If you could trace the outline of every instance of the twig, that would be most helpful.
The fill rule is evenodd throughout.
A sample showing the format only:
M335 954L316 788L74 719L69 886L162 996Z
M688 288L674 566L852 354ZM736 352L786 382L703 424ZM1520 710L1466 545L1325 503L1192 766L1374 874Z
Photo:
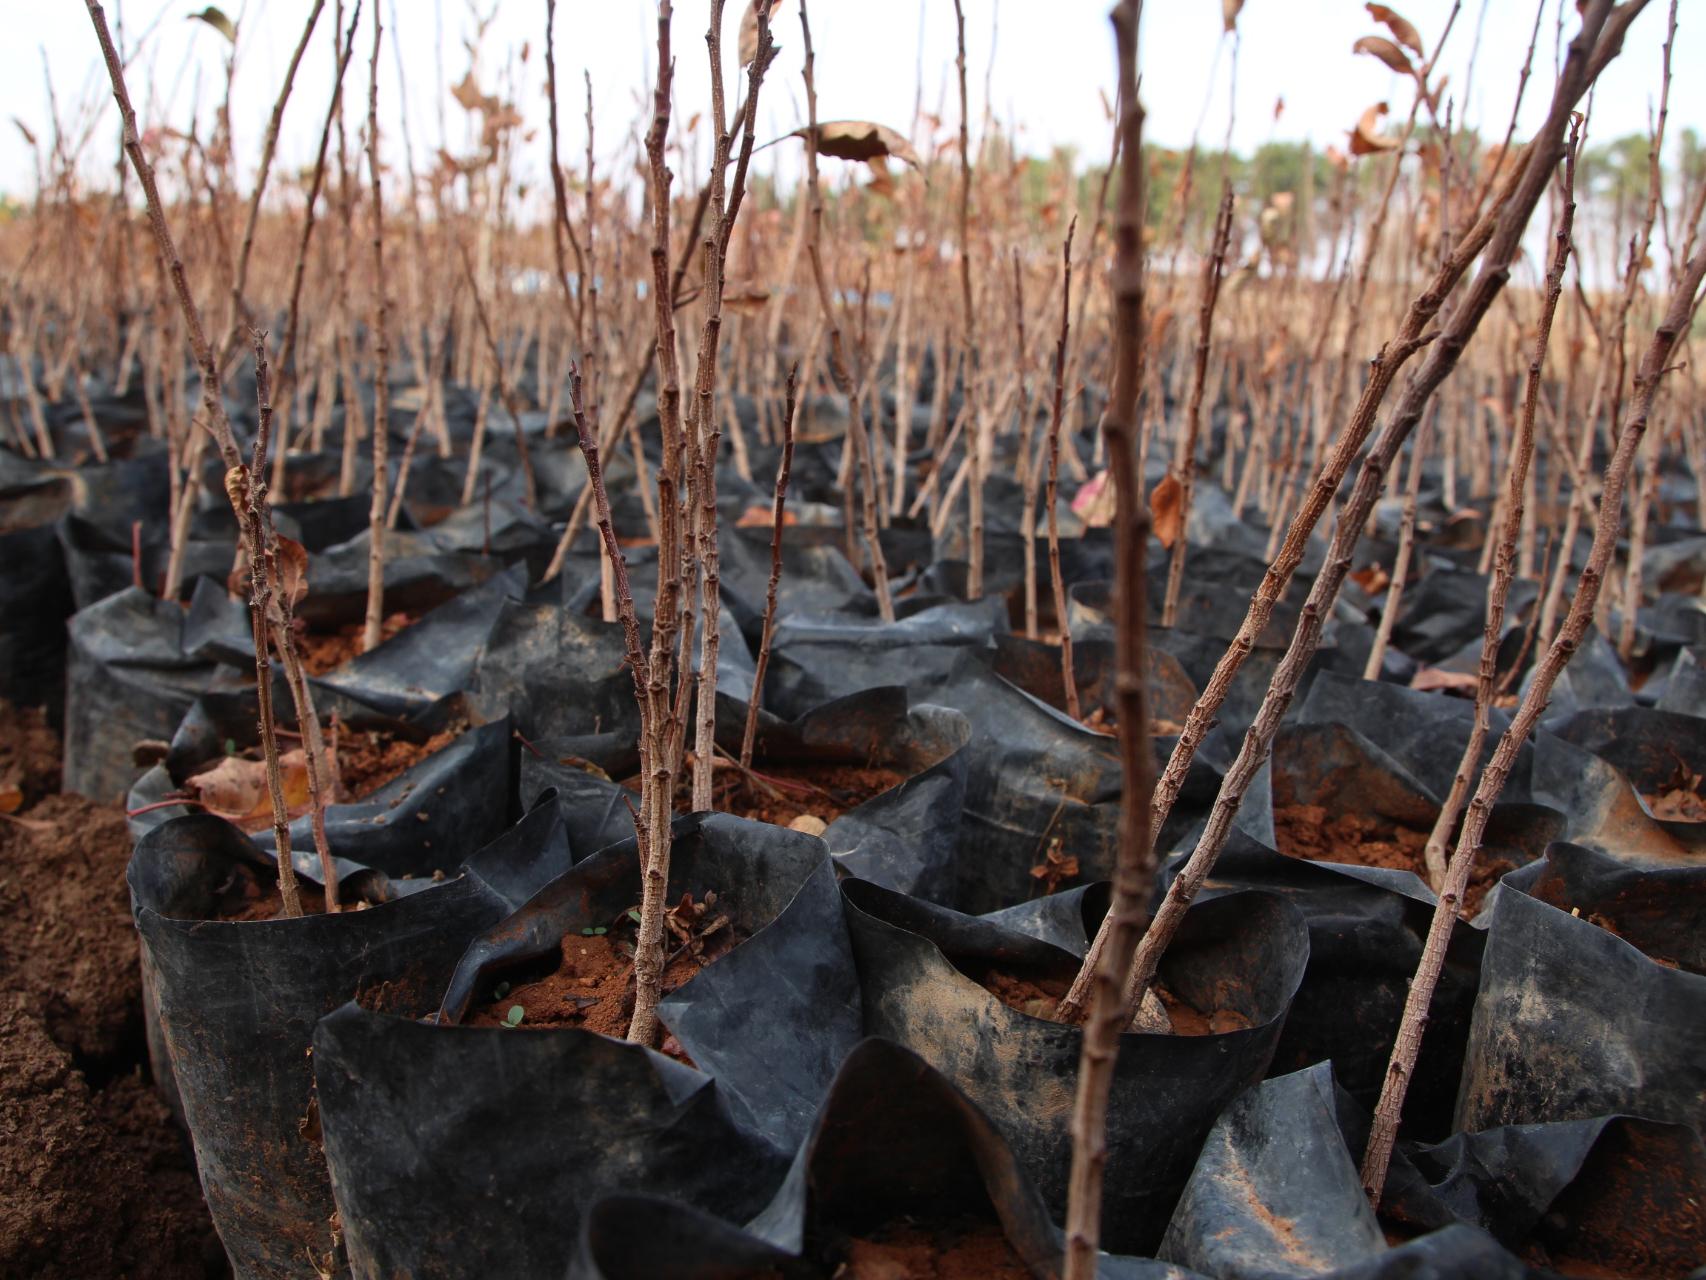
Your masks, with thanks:
M1547 705L1555 682L1578 648L1592 617L1620 532L1625 485L1632 462L1646 431L1654 397L1672 352L1693 321L1706 268L1705 249L1687 264L1664 316L1651 339L1635 377L1635 390L1605 474L1592 548L1564 623L1539 663L1508 728L1501 737L1471 801L1437 901L1420 962L1410 988L1375 1115L1363 1167L1363 1187L1377 1206L1385 1180L1402 1105L1420 1049L1428 1010L1441 973L1450 936L1488 821L1520 750ZM1484 639L1481 686L1488 686L1487 644Z
M1116 495L1115 546L1116 699L1123 789L1112 901L1109 907L1110 941L1094 974L1089 1018L1085 1024L1071 1126L1072 1151L1066 1224L1065 1280L1091 1280L1095 1273L1100 1227L1108 1103L1125 1015L1121 997L1128 958L1136 941L1155 873L1149 809L1155 771L1148 735L1144 642L1147 603L1144 576L1149 517L1136 468L1137 401L1144 373L1144 165L1140 163L1144 114L1138 95L1137 61L1140 6L1136 0L1121 0L1112 15L1118 49L1122 145L1129 162L1122 165L1115 221L1115 261L1112 282L1116 324L1112 397L1102 423Z
M770 658L782 565L782 544L786 497L795 441L794 419L797 403L798 363L789 370L786 379L786 397L782 428L782 449L774 490L771 548L771 568L767 587L766 604L751 696L744 727L739 762L743 769L750 769L764 682Z

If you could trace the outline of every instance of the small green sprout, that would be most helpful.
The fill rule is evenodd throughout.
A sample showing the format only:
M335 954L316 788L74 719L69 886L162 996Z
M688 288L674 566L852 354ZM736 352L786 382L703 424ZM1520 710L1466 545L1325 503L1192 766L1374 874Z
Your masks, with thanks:
M513 1029L520 1025L525 1015L525 1011L522 1005L517 1004L511 1006L508 1010L502 1025L507 1028Z

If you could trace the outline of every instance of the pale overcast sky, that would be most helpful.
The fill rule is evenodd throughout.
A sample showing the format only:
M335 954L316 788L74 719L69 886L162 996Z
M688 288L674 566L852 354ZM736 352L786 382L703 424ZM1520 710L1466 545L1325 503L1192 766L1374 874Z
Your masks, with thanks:
M965 0L974 124L983 118L986 79L996 116L1019 125L1022 148L1034 154L1064 143L1099 162L1110 138L1101 94L1112 92L1113 56L1105 0ZM1381 31L1358 0L1248 0L1241 14L1234 147L1246 152L1272 137L1340 144L1364 107L1386 98L1401 115L1409 99L1403 82L1376 60L1350 52L1357 37ZM868 118L908 131L922 71L924 110L955 119L953 0L819 0L811 7L821 119ZM640 129L656 30L651 0L559 0L557 38L564 160L578 170L584 142L582 69L593 76L599 162L609 170ZM66 121L98 103L102 115L91 155L110 168L116 119L82 0L6 0L7 38L0 46L0 75L9 86L5 111L48 142L47 72ZM1142 69L1150 139L1184 146L1201 116L1205 143L1217 144L1226 131L1233 43L1223 41L1217 0L1150 0L1144 20ZM467 0L383 0L387 33L380 74L381 126L388 155L401 146L398 64L391 40L400 41L416 155L439 146L441 112L453 151L468 149L467 116L445 92L467 72L474 20ZM186 16L202 6L183 0L107 0L109 22L121 12L130 41L149 28L147 50L131 71L131 90L145 123L185 127L198 96L204 125L222 90L224 42L211 28ZM1460 119L1502 136L1535 12L1526 0L1465 0L1442 61ZM252 165L274 96L310 5L303 0L228 0L226 12L242 18L234 115L240 158ZM519 78L513 96L529 127L539 129L521 168L544 179L544 0L485 0L496 13L481 46L479 80L488 92L501 91L506 73ZM1659 86L1666 3L1652 0L1598 91L1591 129L1598 141L1645 129ZM310 161L330 86L332 5L328 2L285 118L280 163L293 168ZM1695 0L1682 5L1670 109L1671 136L1706 123L1706 23ZM761 138L775 137L804 120L796 0L784 0L775 20L782 52L761 99ZM675 21L678 121L709 101L704 35L709 0L677 0ZM1572 0L1549 0L1520 129L1537 124L1549 93L1557 6L1564 5L1566 40L1576 21ZM19 197L31 189L33 159L20 130L0 125L0 189ZM1398 7L1432 47L1450 10L1450 0L1402 0ZM365 114L369 32L366 14L349 78L352 118ZM1462 96L1475 27L1485 15L1479 57L1467 103ZM726 41L731 59L743 0L727 0Z

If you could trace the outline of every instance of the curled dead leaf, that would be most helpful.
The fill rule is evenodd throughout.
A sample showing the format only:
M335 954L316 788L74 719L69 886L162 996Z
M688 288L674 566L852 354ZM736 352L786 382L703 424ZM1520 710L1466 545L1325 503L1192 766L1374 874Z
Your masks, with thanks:
M771 296L769 291L754 285L732 285L725 289L723 296L724 309L740 314L757 314L763 311Z
M1398 139L1379 131L1379 121L1390 109L1384 101L1373 105L1363 112L1354 129L1350 131L1350 152L1353 157L1395 150L1399 145Z
M1410 683L1411 688L1419 691L1464 690L1474 690L1478 683L1477 675L1470 673L1448 671L1433 667L1421 667L1413 676Z
M1164 341L1169 331L1174 314L1174 308L1168 305L1163 305L1155 310L1150 317L1146 341L1149 348L1153 351Z
M308 553L302 544L291 538L278 536L277 558L279 581L275 584L281 600L287 601L292 611L305 598L309 590L308 567Z
M816 132L816 147L820 155L844 160L869 162L891 157L917 168L921 167L917 154L905 138L896 131L878 123L867 121L833 121L819 123ZM795 131L792 136L804 138L811 132L809 126Z
M1424 45L1416 28L1403 17L1387 6L1376 3L1367 3L1365 7L1373 18L1387 27L1402 45L1413 52L1418 57L1425 57Z
M1156 537L1166 549L1172 549L1182 532L1183 520L1182 496L1183 487L1177 476L1170 472L1157 485L1150 495L1150 515L1152 527Z
M247 830L258 830L270 825L273 816L265 760L251 760L233 756L224 758L186 781L185 789L204 806ZM282 788L288 816L294 817L307 810L309 799L306 756L301 748L282 753L279 760Z
M739 65L743 67L750 65L757 56L758 42L758 6L761 0L749 0L742 18L738 37ZM768 0L773 40L775 16L783 0Z
M187 15L189 21L200 20L216 30L230 43L235 44L237 36L236 24L219 8L211 5L200 11Z
M1353 52L1367 54L1378 59L1395 72L1414 77L1416 72L1407 55L1393 42L1381 36L1365 36L1358 39L1353 46Z

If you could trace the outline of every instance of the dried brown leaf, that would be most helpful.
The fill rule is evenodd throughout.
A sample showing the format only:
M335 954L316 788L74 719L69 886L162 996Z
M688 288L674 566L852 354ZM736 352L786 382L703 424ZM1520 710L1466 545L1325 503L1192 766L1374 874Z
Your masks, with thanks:
M476 81L471 68L461 81L451 89L452 96L466 110L471 111L482 110L488 100Z
M1350 152L1353 157L1395 150L1399 145L1398 139L1379 131L1378 120L1389 111L1386 102L1380 102L1365 110L1354 129L1350 131Z
M1402 45L1413 52L1418 57L1425 57L1425 49L1418 31L1411 23L1386 5L1375 3L1368 3L1365 7L1373 18L1387 27Z
M1478 683L1478 676L1470 673L1448 671L1433 667L1421 667L1413 676L1410 683L1411 688L1420 691L1435 691L1456 689L1467 690L1474 690Z
M305 598L309 590L308 565L308 553L301 543L281 535L277 540L279 581L275 586L282 600L287 600L292 611Z
M1170 472L1157 485L1150 495L1150 514L1153 531L1163 547L1170 550L1176 543L1182 531L1183 521L1183 486L1176 476Z
M921 165L918 156L906 139L893 129L871 121L833 121L819 123L815 137L819 155L845 160L866 162L891 157L917 168ZM811 129L807 127L794 131L793 136L806 138Z
M764 310L771 296L769 291L754 285L728 285L723 295L723 304L725 309L741 314L758 314Z
M216 30L230 43L235 44L237 36L237 29L235 24L219 7L209 5L201 11L187 15L189 21L200 20Z
M739 57L739 65L743 67L750 65L757 56L758 36L758 5L761 0L749 0L741 21L738 43ZM782 0L770 0L770 14L773 39L774 33L775 15L781 6Z
M1365 36L1358 39L1353 46L1353 52L1367 54L1378 59L1395 72L1413 77L1417 74L1406 54L1392 41L1380 36Z

